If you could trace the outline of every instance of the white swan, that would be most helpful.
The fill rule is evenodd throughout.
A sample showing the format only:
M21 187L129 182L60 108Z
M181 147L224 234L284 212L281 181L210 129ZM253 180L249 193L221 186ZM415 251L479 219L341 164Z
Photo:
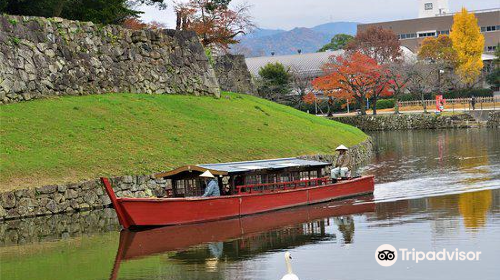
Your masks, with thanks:
M299 278L294 274L293 274L291 265L290 261L292 258L290 252L286 252L285 255L285 260L287 268L287 274L282 277L281 280L299 280Z

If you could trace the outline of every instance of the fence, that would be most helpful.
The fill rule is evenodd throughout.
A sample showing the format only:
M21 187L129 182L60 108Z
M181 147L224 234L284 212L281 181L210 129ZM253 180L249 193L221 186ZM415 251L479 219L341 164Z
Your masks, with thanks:
M495 109L500 107L500 96L496 96L492 97L475 97L475 109L491 108ZM453 99L445 99L445 109L472 109L472 98L457 98ZM423 104L421 100L417 100L413 101L400 101L399 104L400 108L409 107L422 107ZM434 100L424 100L423 102L425 103L427 108L433 108L437 102Z

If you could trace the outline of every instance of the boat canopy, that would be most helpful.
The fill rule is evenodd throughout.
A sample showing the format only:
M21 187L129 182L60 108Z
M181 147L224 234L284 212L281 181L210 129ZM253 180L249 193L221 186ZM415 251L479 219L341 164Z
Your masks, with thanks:
M183 172L193 172L193 171L202 173L208 170L213 174L217 176L225 176L235 174L251 172L261 170L277 170L277 169L314 167L319 168L325 167L331 165L330 163L296 158L281 158L279 159L257 160L253 161L235 162L210 164L190 165L181 167L167 172L159 173L155 175L158 178L171 178Z

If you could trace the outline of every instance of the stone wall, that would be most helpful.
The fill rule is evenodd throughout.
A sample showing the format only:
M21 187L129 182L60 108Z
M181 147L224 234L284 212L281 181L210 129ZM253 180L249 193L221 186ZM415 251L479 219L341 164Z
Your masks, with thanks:
M5 220L13 220L22 218L43 216L61 213L68 213L86 211L92 209L102 209L110 206L111 202L105 191L104 187L98 179L76 183L45 186L34 188L11 191L0 193L0 221ZM166 190L171 189L171 180L157 179L152 175L140 175L138 176L124 176L111 178L111 183L115 192L118 197L151 197L149 196L161 197L165 196ZM369 137L367 140L355 146L351 147L350 152L352 158L355 166L361 164L372 157L373 144ZM328 162L333 162L337 159L335 154L326 155L313 155L301 157L305 158Z
M90 22L71 21L58 18L49 18L0 15L0 103L6 103L50 96L129 92L137 93L213 95L220 96L217 79L199 40L194 32L167 30L143 30L135 31L112 25L106 26L96 25Z
M366 131L389 130L399 130L422 129L433 129L456 128L466 128L480 125L469 115L465 114L450 116L440 116L432 114L404 114L396 115L392 114L390 115L375 115L338 117L332 118L333 120L354 126Z
M219 84L221 89L225 91L235 92L239 93L256 94L257 90L247 66L243 55L238 55L226 54L228 55L218 56L214 58L214 67Z
M500 127L500 111L493 111L495 112L490 112L488 117L487 124L488 127Z
M26 217L32 217L62 213L83 211L108 207L112 204L105 191L104 187L98 179L76 183L45 186L34 188L11 191L0 193L0 220L7 219L16 219ZM156 179L152 176L124 176L111 178L111 183L115 192L118 197L145 197L152 196L161 197L165 195L165 190L171 188L168 181L163 179Z

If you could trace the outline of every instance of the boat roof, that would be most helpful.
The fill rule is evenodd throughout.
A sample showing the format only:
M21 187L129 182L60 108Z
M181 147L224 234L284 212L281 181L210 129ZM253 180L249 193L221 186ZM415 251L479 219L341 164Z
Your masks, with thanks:
M330 163L296 158L281 158L277 159L258 160L250 161L234 162L224 163L204 164L184 166L167 172L157 174L156 177L168 177L176 175L182 172L189 171L189 172L194 171L203 172L208 170L215 175L227 175L231 173L240 173L258 170L264 170L281 169L293 167L322 167L331 165Z

